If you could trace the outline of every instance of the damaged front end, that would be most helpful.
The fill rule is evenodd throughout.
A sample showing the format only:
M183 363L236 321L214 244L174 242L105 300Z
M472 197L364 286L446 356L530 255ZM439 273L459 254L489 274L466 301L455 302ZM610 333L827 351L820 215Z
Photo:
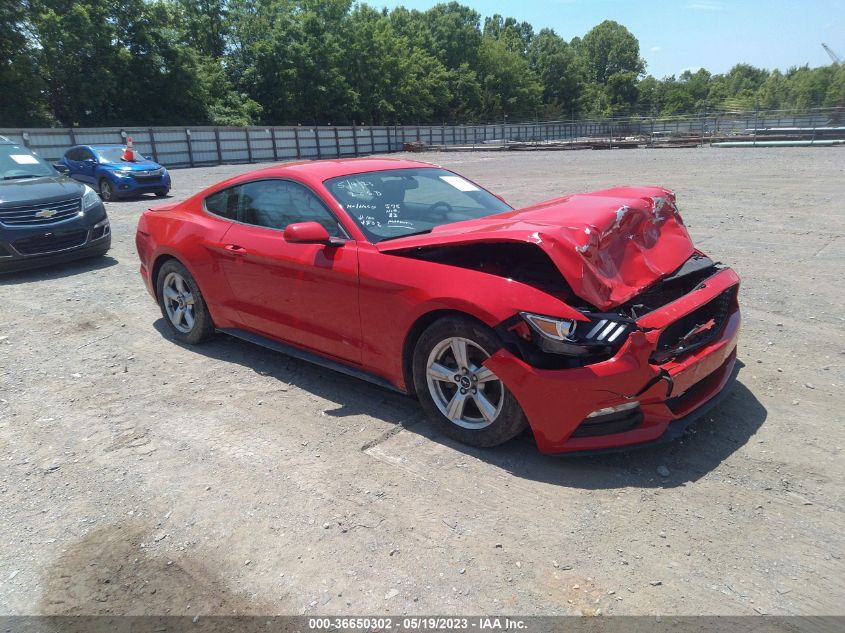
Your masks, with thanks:
M683 420L698 414L700 407L721 393L733 376L740 319L737 298L739 279L735 272L696 254L676 272L610 313L581 312L589 321L579 323L571 336L580 349L552 350L537 338L543 335L532 329L526 338L525 328L516 318L497 328L506 345L488 360L487 366L502 379L523 406L542 452L588 451L656 440L669 430L679 431ZM579 332L596 337L608 333L602 341L578 340ZM606 340L615 332L621 332L614 341Z
M451 225L424 235L377 246L381 252L485 273L507 280L508 300L513 301L513 285L527 286L557 300L558 307L539 310L519 307L494 326L504 346L485 363L506 385L522 406L542 452L586 451L646 442L664 435L671 424L689 416L722 391L733 373L740 318L737 300L739 279L736 273L695 250L677 210L672 192L657 188L622 188L564 198L482 220Z

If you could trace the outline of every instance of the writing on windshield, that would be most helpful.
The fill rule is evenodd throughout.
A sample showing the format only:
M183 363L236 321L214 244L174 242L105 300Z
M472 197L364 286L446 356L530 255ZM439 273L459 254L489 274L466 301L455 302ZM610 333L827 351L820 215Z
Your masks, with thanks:
M414 168L378 171L339 177L325 181L328 190L358 224L369 240L375 242L429 231L438 226L485 217L511 210L509 206L493 195L454 173L438 168Z

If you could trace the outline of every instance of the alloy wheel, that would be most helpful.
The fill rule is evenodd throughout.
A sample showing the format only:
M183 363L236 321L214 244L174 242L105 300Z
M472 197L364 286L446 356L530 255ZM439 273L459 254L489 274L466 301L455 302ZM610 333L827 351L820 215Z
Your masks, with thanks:
M172 325L180 332L187 334L193 329L195 321L195 298L185 279L179 274L171 271L165 278L162 289L164 306L168 317Z
M112 187L108 181L104 179L100 184L100 196L103 201L111 201L113 197L113 192Z
M501 413L505 400L505 391L502 383L494 373L482 364L490 355L476 343L466 338L452 337L442 341L431 350L426 367L426 378L430 394L441 413L455 425L472 430L480 430L493 424Z

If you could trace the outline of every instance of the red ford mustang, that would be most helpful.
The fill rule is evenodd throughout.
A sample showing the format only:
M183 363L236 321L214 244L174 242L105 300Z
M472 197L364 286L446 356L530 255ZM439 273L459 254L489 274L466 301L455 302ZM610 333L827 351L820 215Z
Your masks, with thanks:
M425 163L406 160L358 159L295 163L270 167L221 182L186 200L145 211L139 222L136 239L143 277L176 339L193 345L220 331L414 395L442 433L473 446L491 446L507 441L529 426L543 452L585 451L634 444L674 435L733 381L740 316L737 301L738 275L695 249L677 211L673 192L658 187L620 188L563 197L516 210L495 195L459 175Z

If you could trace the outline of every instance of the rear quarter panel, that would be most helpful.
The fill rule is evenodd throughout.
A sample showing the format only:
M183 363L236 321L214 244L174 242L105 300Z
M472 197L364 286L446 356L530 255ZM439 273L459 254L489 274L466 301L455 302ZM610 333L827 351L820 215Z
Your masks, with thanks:
M228 221L210 216L204 213L196 202L190 200L178 205L169 205L145 211L139 221L136 243L142 265L149 273L151 291L155 289L155 272L161 262L168 257L172 257L184 264L198 284L217 327L233 327L239 316L232 304L232 292L220 266L219 257L214 249L220 246L222 240L232 223Z

